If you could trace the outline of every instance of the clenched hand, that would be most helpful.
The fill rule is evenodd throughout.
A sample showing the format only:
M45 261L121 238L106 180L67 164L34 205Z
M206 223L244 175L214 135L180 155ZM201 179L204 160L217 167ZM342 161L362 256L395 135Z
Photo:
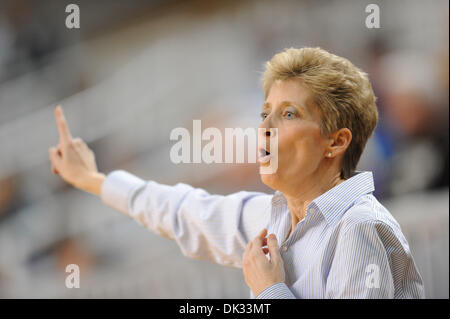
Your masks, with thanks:
M284 264L278 248L277 240L275 234L270 234L266 239L267 229L263 229L253 241L249 242L243 255L243 269L245 281L256 297L267 288L277 283L285 282L285 275ZM265 257L268 252L270 256L270 261ZM262 247L267 245L267 247Z

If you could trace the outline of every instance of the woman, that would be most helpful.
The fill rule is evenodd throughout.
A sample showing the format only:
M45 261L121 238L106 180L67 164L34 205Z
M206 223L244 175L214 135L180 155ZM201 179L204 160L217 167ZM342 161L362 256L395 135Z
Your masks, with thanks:
M220 264L243 268L245 280L251 290L251 297L262 298L420 298L424 296L423 284L410 252L408 244L397 222L372 194L374 187L372 173L354 171L366 143L376 126L378 117L374 94L367 75L347 60L317 48L290 49L275 55L267 64L263 79L265 94L261 128L275 128L265 138L276 132L278 141L278 168L273 174L261 174L262 182L277 191L273 195L243 191L226 196L210 195L205 191L180 183L174 186L161 185L153 181L145 181L125 171L114 171L106 176L97 171L94 155L81 139L72 139L61 109L55 110L60 137L59 145L50 149L50 157L54 172L77 188L99 195L104 203L128 215L152 231L176 241L185 256L211 260ZM261 166L269 165L266 158L260 161ZM264 148L263 155L270 154L270 150Z

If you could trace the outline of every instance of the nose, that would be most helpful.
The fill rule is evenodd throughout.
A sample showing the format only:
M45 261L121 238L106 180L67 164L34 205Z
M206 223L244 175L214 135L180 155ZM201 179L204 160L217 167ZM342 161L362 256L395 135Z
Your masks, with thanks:
M259 130L259 135L262 137L270 138L274 138L276 135L277 129L274 127L269 126L269 125L262 124L258 126Z
M269 138L273 138L277 135L277 131L276 126L274 122L274 119L270 113L263 121L258 127L260 129L259 133L261 137Z

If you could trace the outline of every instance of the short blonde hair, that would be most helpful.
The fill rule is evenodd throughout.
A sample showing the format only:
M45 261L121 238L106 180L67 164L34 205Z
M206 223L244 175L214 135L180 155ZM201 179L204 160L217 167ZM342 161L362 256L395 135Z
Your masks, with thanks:
M287 79L296 78L300 79L303 86L313 94L313 101L321 111L321 129L323 137L342 128L348 128L352 133L352 140L344 156L341 172L341 178L347 179L352 175L356 168L367 141L372 134L378 122L378 113L376 105L376 98L369 80L367 74L355 66L348 60L330 53L320 48L306 48L297 49L289 48L273 56L271 60L266 63L266 67L262 80L266 100L273 82Z

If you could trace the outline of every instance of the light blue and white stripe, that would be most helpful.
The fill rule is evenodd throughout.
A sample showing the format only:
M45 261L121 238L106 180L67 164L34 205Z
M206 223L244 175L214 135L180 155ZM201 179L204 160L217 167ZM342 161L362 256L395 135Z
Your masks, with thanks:
M107 176L102 188L102 199L105 204L133 218L142 225L156 233L176 241L185 256L198 259L209 260L225 266L242 267L242 255L247 244L264 228L277 236L286 272L286 283L278 283L266 289L256 298L424 298L424 292L422 280L410 252L408 244L398 224L386 208L381 205L372 194L374 188L372 172L360 172L318 197L308 205L305 218L298 223L293 233L286 239L291 227L291 217L286 200L279 191L272 195L263 193L242 191L225 196L210 194L204 190L181 183L171 186L143 180L125 171L114 171Z

